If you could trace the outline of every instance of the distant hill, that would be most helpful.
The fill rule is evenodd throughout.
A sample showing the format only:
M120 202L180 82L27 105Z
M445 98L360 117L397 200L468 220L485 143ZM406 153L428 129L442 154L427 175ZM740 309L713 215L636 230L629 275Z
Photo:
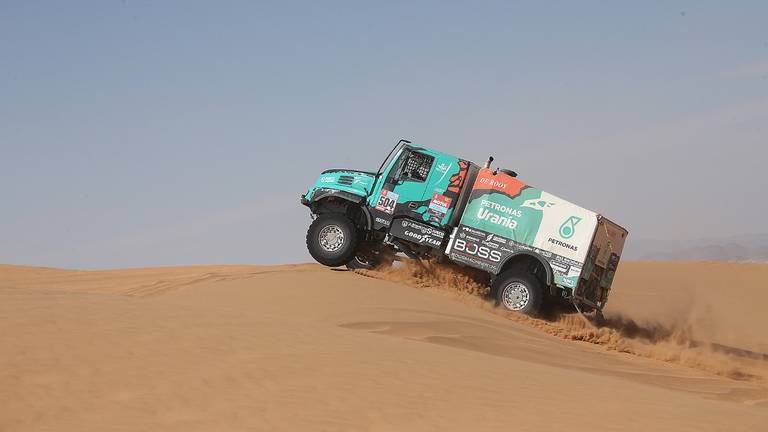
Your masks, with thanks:
M768 234L755 234L716 238L708 238L690 241L653 240L649 239L634 239L630 238L625 248L624 259L635 260L691 261L719 261L742 262L768 262Z

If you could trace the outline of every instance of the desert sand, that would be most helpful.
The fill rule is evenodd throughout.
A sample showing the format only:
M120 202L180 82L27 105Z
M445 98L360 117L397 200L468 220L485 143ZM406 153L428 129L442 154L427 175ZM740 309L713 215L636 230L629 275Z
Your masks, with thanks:
M290 430L409 431L414 430L619 431L768 431L768 346L766 313L768 265L751 264L622 262L606 312L610 326L598 329L575 314L532 319L494 309L479 288L447 269L407 266L385 272L337 271L310 264L269 267L249 266L218 266L97 271L80 271L0 265L0 431L185 431Z

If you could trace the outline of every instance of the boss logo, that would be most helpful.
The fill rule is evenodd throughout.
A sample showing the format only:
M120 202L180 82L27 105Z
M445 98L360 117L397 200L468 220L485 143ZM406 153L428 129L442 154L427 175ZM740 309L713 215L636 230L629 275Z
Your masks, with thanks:
M468 243L462 239L456 239L454 249L480 258L487 259L493 262L500 262L502 258L501 252L497 250L493 250L487 247L479 245L475 243Z

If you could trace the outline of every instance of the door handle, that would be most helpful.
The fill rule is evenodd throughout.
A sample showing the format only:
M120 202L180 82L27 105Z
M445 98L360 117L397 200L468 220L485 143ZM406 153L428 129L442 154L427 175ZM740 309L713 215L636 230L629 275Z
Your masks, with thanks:
M420 205L416 202L410 202L408 206L409 206L409 208L414 210L418 208L419 206Z

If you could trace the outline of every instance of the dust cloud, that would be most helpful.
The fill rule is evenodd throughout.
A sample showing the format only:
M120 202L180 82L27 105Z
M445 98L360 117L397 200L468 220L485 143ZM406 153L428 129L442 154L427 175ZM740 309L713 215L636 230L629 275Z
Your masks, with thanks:
M390 268L374 270L354 270L364 276L396 282L446 295L494 314L565 340L584 342L603 347L607 350L685 366L737 380L768 382L768 355L761 353L697 339L698 330L706 330L716 324L707 319L707 308L693 307L693 303L678 305L678 309L686 312L672 314L661 321L637 320L620 310L606 310L605 319L599 323L593 316L579 314L569 307L547 307L538 319L496 307L496 301L489 297L489 289L478 275L470 270L449 264L441 264L425 261L418 262L409 260Z

